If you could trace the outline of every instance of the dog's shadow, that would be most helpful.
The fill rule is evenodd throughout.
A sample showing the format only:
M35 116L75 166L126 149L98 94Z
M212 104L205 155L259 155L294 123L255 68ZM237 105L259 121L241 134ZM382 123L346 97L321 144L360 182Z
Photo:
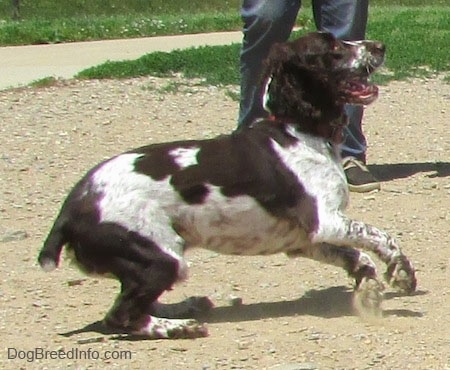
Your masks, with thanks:
M217 306L207 313L197 315L195 318L202 322L213 323L236 322L254 321L268 318L272 318L300 316L312 316L326 318L333 318L356 315L352 305L353 295L353 290L345 286L339 286L318 290L308 290L300 299L246 304L241 304L230 306ZM65 337L70 337L81 333L92 332L105 335L120 334L114 339L133 340L133 336L125 335L116 331L110 331L103 325L101 321L97 321L79 329L64 333L59 334ZM388 310L383 312L383 316L421 317L423 313L405 309L400 310ZM399 295L395 293L385 295L385 299L390 299ZM421 295L426 294L426 292L417 291L413 295ZM135 339L142 339L140 336Z
M418 173L425 173L429 172L431 173L427 176L431 178L442 177L450 177L450 162L432 162L428 163L422 162L417 163L408 163L386 164L376 164L368 165L369 169L378 180L383 181L389 181L401 178L406 178Z
M326 318L330 318L354 315L352 304L353 291L347 287L343 286L337 286L319 290L313 289L308 291L301 297L297 299L271 302L265 302L216 307L205 318L201 317L210 323L229 322L249 321L281 317L304 316L308 315Z
M348 316L356 316L357 314L353 306L354 290L345 286L337 286L319 290L312 289L308 291L299 299L284 301L253 303L234 306L225 306L217 307L209 313L207 317L201 319L205 320L210 323L231 322L250 321L270 318L299 316L313 316L325 318L334 318ZM421 317L422 313L405 309L403 310L387 310L383 311L383 316L388 316L393 315L405 317ZM385 300L403 295L400 293L388 293L384 296ZM427 293L422 291L416 291L412 295L422 295Z

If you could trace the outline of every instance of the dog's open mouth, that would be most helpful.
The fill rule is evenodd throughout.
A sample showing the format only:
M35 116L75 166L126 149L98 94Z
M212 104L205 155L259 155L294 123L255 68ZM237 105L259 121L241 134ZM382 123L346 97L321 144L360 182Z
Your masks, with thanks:
M363 105L367 105L372 103L378 96L378 87L375 85L369 82L367 78L360 78L346 81L341 84L340 91L340 97L343 102L348 104Z

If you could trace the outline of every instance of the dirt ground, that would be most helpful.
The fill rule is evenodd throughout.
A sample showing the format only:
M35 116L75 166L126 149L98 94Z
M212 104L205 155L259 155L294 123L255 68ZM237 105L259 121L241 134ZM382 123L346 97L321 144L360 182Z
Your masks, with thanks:
M64 260L60 269L47 275L36 264L37 254L67 192L86 170L103 159L130 148L154 142L178 139L209 137L229 132L235 127L237 103L230 98L235 88L220 89L202 86L178 78L168 79L145 78L121 81L72 81L45 88L28 88L0 92L0 200L0 369L99 369L103 368L178 369L450 369L450 134L450 86L437 77L433 79L391 83L382 87L379 101L367 108L364 123L369 143L369 166L382 182L382 191L368 194L352 194L349 215L387 230L398 239L418 270L418 290L413 296L403 296L386 288L383 319L367 321L356 316L351 307L352 283L341 269L302 259L289 259L283 255L268 257L232 257L201 250L190 251L186 256L191 265L189 279L163 297L165 302L175 302L192 295L208 295L217 306L206 319L211 336L194 340L131 340L126 337L102 333L94 323L101 319L112 303L118 289L116 281L86 277Z

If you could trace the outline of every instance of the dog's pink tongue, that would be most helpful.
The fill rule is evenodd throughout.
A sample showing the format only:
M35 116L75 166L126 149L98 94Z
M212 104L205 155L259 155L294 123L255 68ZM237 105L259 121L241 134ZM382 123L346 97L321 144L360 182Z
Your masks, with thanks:
M365 98L369 98L370 97L378 94L378 87L374 85L371 85L360 82L352 82L349 87L352 95L363 99Z
M372 96L377 96L378 94L378 87L375 85L366 85L364 89L361 91L360 96L362 98L368 98Z

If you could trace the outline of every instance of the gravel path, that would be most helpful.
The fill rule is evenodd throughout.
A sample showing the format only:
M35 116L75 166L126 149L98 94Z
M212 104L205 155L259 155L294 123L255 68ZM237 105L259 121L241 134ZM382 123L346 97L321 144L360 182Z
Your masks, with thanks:
M104 158L133 147L165 140L209 137L231 131L235 126L238 104L229 98L228 90L236 87L218 89L175 77L171 79L144 78L118 81L69 81L43 89L25 88L0 92L1 145L0 150L0 277L0 343L0 368L7 369L101 369L105 368L184 369L450 369L450 250L448 238L450 231L450 86L438 78L422 81L395 82L382 87L380 100L366 110L365 129L370 143L369 160L372 169L383 182L382 191L369 194L352 194L349 213L354 217L386 229L397 238L418 269L419 286L416 295L404 297L387 288L384 318L377 321L365 321L353 315L351 308L351 282L341 270L302 259L289 260L284 256L239 258L222 256L206 251L192 251L187 256L191 264L190 279L164 297L169 303L193 295L209 295L217 307L207 319L211 336L196 340L164 341L132 341L102 333L88 326L103 317L118 290L115 281L86 278L65 261L57 272L46 274L37 267L35 260L42 243L67 192L86 170ZM52 351L84 351L81 359L24 359L7 357L32 355L36 348ZM237 297L242 299L242 305L229 305ZM105 358L130 354L130 359Z

